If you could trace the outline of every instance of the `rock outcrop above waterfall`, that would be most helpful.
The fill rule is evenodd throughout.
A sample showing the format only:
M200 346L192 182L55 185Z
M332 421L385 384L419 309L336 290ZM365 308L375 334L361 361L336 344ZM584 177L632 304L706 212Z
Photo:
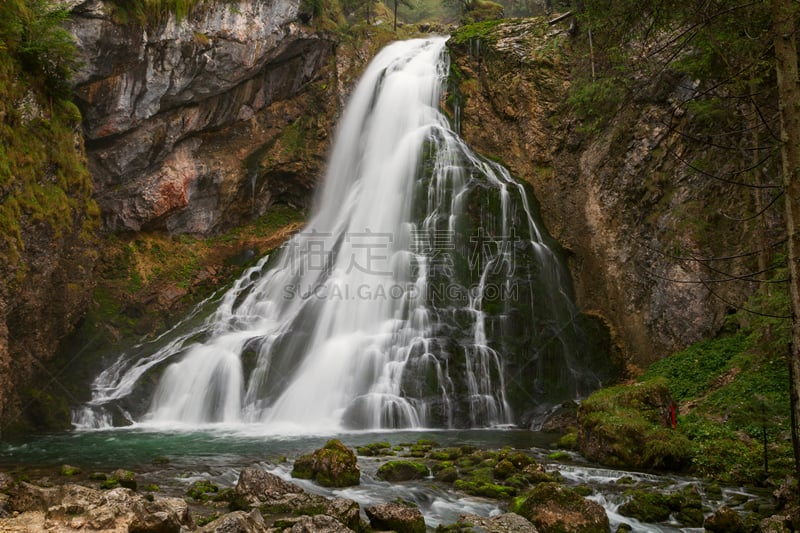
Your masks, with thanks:
M626 362L642 367L673 351L719 331L727 312L753 290L753 284L715 283L712 287L702 281L725 275L711 273L696 259L737 254L753 237L753 227L737 221L753 202L751 190L714 180L687 166L686 161L703 161L721 175L736 165L729 152L715 152L711 146L680 135L672 125L688 112L682 104L692 90L692 83L665 72L658 80L642 83L643 90L622 112L610 114L608 124L587 132L565 101L570 84L571 43L566 31L537 18L470 26L457 31L448 44L453 56L452 84L457 94L449 100L465 139L480 152L502 160L515 174L533 185L546 226L567 250L579 305L607 323ZM747 268L742 261L725 264L726 272L734 276Z
M170 14L159 21L117 23L112 4L99 0L89 0L74 6L71 24L83 65L75 77L77 101L82 113L89 165L106 231L137 231L141 229L166 229L173 233L205 234L262 213L276 200L302 206L315 184L323 157L303 157L299 146L286 146L273 168L259 168L259 151L281 142L281 134L292 129L303 111L322 108L312 84L327 79L324 73L335 44L332 39L297 22L300 0L243 0L236 2L206 2L182 19ZM312 153L314 143L324 142L327 136L325 123L307 139L292 139L306 152Z

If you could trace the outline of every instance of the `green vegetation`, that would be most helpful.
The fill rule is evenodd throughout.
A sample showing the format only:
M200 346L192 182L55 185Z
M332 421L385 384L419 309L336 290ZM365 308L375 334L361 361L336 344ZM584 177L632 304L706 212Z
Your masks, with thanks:
M221 3L230 0L111 0L113 18L120 23L137 23L143 25L156 25L165 21L169 15L174 14L178 20L186 18L195 12L210 4Z
M585 133L594 134L602 130L616 114L626 98L626 88L627 82L624 78L616 77L610 77L592 81L579 82L574 85L567 98L566 102L580 121L579 130Z
M191 484L192 485L186 490L186 495L195 500L200 501L205 501L214 498L219 492L219 486L208 480L199 480Z
M581 404L578 413L579 428L578 445L582 452L589 457L602 463L621 467L682 469L687 463L691 452L689 443L685 436L668 428L670 412L673 403L665 379L653 379L628 386L615 386L596 392Z
M67 12L52 3L39 0L28 2L12 0L0 4L0 258L0 267L6 287L12 287L21 282L29 269L25 256L26 238L32 228L50 233L53 240L64 239L76 233L89 240L94 239L99 215L97 207L91 197L92 187L76 134L80 121L80 114L70 100L69 82L76 54L71 37L61 26Z
M473 23L465 25L455 30L451 37L454 43L459 44L468 43L475 39L485 40L490 36L492 31L499 25L509 21L498 19Z
M793 459L789 434L789 401L786 350L790 335L788 320L776 317L787 315L789 304L785 287L773 286L770 292L763 291L754 296L744 307L761 313L757 315L741 311L729 317L726 332L718 338L701 341L652 365L636 384L608 388L594 394L581 405L581 450L591 455L595 448L592 439L598 439L608 445L602 450L610 456L597 458L605 463L641 467L679 467L697 475L727 483L761 484L770 476L779 479L791 471ZM670 429L664 419L663 407L669 400L667 396L675 399L684 414L677 417L677 430ZM677 464L663 461L664 454L681 457ZM774 273L777 280L786 273L779 269Z

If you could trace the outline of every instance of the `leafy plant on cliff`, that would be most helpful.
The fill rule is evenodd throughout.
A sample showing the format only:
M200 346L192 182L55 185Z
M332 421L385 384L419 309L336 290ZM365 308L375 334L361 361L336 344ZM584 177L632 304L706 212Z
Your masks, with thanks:
M3 259L0 263L6 287L20 283L29 268L25 258L26 240L32 232L49 235L52 240L61 239L78 230L82 239L94 239L99 213L91 195L92 189L77 133L81 116L70 100L69 78L75 63L75 48L70 36L61 25L67 12L53 3L42 0L27 2L11 0L0 4L0 245Z

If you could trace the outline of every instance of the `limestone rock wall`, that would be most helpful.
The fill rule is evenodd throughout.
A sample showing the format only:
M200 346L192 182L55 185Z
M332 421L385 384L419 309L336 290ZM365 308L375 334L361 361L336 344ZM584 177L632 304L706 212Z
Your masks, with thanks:
M331 39L297 23L300 0L241 0L237 2L205 2L182 20L172 14L159 23L118 23L110 5L100 0L89 0L73 7L72 29L84 64L75 79L78 104L83 115L88 160L105 230L113 232L164 229L174 233L206 234L263 212L274 200L274 188L285 189L287 184L258 180L246 159L306 110L304 105L275 110L277 105L295 98L323 74L335 45ZM304 201L311 187L306 176L300 176L296 201ZM290 181L298 176L289 174L281 177ZM307 171L302 174L318 174L316 167Z

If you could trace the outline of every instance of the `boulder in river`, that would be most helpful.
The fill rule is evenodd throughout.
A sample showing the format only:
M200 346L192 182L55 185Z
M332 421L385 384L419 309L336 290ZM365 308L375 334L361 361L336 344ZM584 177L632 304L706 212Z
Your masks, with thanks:
M385 503L367 507L365 510L372 527L377 530L392 530L398 533L425 533L426 527L423 516L419 509L415 507L391 503Z
M526 494L515 499L510 506L510 510L522 516L534 524L541 533L607 533L609 529L609 520L603 507L595 502L586 499L573 490L553 482L546 482L538 485Z
M296 459L292 473L293 478L312 479L320 485L328 487L346 487L360 484L360 471L354 451L349 448L337 439L330 439L323 448L317 450L310 454L302 455Z

